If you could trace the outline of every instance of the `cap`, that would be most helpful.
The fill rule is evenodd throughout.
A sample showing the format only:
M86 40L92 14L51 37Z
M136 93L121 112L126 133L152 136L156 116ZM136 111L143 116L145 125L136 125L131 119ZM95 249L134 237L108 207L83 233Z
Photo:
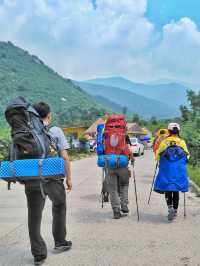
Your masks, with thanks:
M173 131L175 129L173 128L178 128L179 132L180 130L180 125L177 123L169 123L168 127L168 131L169 130Z

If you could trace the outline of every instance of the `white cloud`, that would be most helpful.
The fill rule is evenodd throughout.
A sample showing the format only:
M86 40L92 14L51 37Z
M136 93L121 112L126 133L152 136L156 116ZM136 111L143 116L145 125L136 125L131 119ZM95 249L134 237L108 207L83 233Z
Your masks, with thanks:
M95 10L90 0L5 0L0 5L0 40L9 40L37 55L43 60L57 71L68 77L81 79L104 75L123 75L133 79L142 81L169 77L190 80L200 81L199 75L200 63L200 33L198 29L191 19L184 18L179 21L170 23L164 26L162 33L156 32L153 24L146 19L145 14L148 0L97 0L97 7ZM162 36L157 40L157 35Z
M165 76L172 77L170 78L186 79L191 82L195 81L199 81L200 59L200 33L197 28L195 24L191 19L187 18L182 18L181 20L176 22L172 22L164 26L163 31L163 37L161 41L154 51L153 55L156 65L158 71L164 73L161 75Z

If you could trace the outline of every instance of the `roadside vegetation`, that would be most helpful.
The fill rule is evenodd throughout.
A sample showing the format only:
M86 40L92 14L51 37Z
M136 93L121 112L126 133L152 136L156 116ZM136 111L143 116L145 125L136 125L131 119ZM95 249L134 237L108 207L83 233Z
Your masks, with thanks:
M190 89L187 93L188 103L189 101L189 106L181 106L182 119L183 131L183 137L186 140L191 154L189 170L189 175L192 180L199 186L200 186L200 92L197 94L191 90Z

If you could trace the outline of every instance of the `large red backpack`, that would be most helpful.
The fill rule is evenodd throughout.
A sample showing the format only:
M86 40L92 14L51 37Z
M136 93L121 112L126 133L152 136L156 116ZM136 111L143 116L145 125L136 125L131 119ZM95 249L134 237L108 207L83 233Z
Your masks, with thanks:
M130 152L129 151L128 145L126 143L126 123L124 115L110 115L107 120L105 126L104 137L105 135L105 153L106 155L110 154L123 155L129 156Z

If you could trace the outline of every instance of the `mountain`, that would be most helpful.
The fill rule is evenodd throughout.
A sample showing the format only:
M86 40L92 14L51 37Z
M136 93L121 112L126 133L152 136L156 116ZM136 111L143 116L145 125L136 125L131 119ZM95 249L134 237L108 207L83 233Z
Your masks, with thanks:
M164 103L177 109L178 110L180 105L186 105L187 103L186 90L190 88L189 87L183 84L166 82L163 84L148 84L136 83L122 77L111 77L107 78L99 78L91 80L87 80L86 82L88 83L101 85L118 87L152 99L163 102Z
M122 113L123 111L123 106L119 105L105 97L99 95L95 95L93 96L97 102L107 108L108 108L114 112L118 113ZM129 114L133 113L129 110L127 110L127 113Z
M173 83L183 85L185 87L189 89L191 89L197 92L200 90L200 84L196 83L192 83L178 80L168 79L162 79L158 80L154 80L150 82L149 82L145 84L152 85L168 84L175 84Z
M96 97L102 97L107 99L107 101L110 101L123 108L124 107L128 108L128 112L135 113L145 118L152 118L150 117L155 116L158 118L167 118L174 117L179 115L179 113L175 108L168 106L168 105L156 100L150 99L145 97L123 89L111 86L97 85L91 83L81 82L76 82L79 86L89 94L90 94Z
M0 121L4 119L4 113L6 105L8 104L10 100L18 96L23 96L33 103L40 101L44 101L49 103L53 112L54 118L58 124L68 126L84 124L86 122L90 123L98 117L106 113L101 105L97 103L94 99L72 83L71 80L63 78L42 62L38 57L31 55L26 51L13 45L11 42L0 42Z

